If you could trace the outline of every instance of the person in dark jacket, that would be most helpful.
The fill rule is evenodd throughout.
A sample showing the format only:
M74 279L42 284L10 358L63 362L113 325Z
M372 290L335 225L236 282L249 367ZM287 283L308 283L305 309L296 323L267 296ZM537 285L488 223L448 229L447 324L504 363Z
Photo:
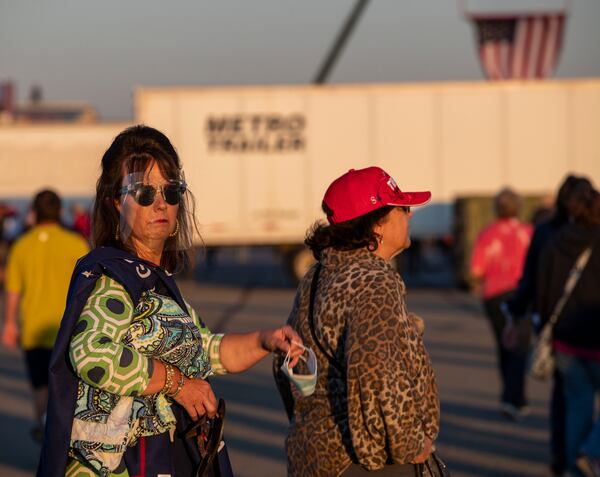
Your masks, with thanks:
M537 307L543 324L548 320L561 296L568 276L578 258L586 248L591 247L591 255L577 283L565 305L554 328L553 345L556 354L558 371L563 381L566 404L566 455L567 467L577 475L600 476L600 419L594 419L594 403L600 389L600 295L599 291L600 275L600 194L588 184L580 183L574 190L569 205L572 215L572 221L560 229L550 241L542 253L537 278Z
M565 178L558 191L552 216L549 220L545 220L536 225L528 251L522 275L514 294L506 303L509 313L518 320L523 317L530 311L534 301L535 289L535 279L542 250L551 238L562 226L568 222L571 215L568 208L573 191L579 184L591 184L588 178L570 175Z
M573 192L581 183L592 187L588 178L570 175L565 178L558 191L553 214L551 218L536 225L526 258L523 272L514 295L505 304L504 311L510 318L504 333L506 345L510 347L510 342L516 342L520 329L529 327L528 320L530 315L539 316L533 308L536 286L536 276L542 251L553 236L559 231L561 227L568 223L571 215L569 208ZM564 422L565 406L561 374L555 372L551 397L550 420L551 437L550 442L552 460L551 465L552 472L556 475L562 475L565 470L565 426Z

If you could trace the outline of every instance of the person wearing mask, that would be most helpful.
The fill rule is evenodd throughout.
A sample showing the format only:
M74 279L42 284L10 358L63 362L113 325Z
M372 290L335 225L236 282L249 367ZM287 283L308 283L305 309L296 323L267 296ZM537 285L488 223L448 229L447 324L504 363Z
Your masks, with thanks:
M482 283L481 290L485 312L491 326L496 345L501 383L500 411L508 418L515 419L528 412L525 388L525 376L526 362L529 343L529 329L524 330L518 347L509 348L504 345L502 336L506 323L506 318L501 306L513 293L521 276L526 254L532 234L532 227L519 221L517 217L520 211L521 199L513 190L507 188L500 191L494 199L494 208L497 219L481 231L475 243L471 260L470 270L472 278Z
M37 441L41 440L45 417L48 394L48 373L51 353L58 331L70 279L77 260L88 252L88 245L80 236L66 229L60 224L61 212L61 199L53 190L42 190L34 196L31 209L35 225L14 243L8 258L6 275L5 296L5 316L2 334L2 342L8 349L15 349L20 345L24 352L27 373L34 397L34 412L36 424L32 431L32 437Z
M412 214L411 207L423 205L430 200L431 192L402 192L390 175L376 166L363 169L351 170L334 181L326 191L322 204L328 223L317 222L309 232L306 241L317 261L300 282L293 307L287 322L301 337L316 362L317 374L304 373L314 379L307 391L305 381L299 384L301 392L289 385L290 368L275 373L277 385L291 419L286 440L288 475L295 477L324 477L370 475L408 476L423 475L421 467L429 458L439 429L439 403L433 368L423 342L423 320L408 311L404 299L406 291L403 281L390 263L393 258L410 246L409 223ZM281 360L275 359L275 369L280 370Z

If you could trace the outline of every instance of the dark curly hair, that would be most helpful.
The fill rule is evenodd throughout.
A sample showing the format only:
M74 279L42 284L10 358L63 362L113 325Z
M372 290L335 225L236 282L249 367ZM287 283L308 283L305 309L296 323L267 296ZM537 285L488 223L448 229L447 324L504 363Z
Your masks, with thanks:
M137 125L126 129L117 136L104 154L101 162L102 172L97 182L93 213L93 231L92 242L94 246L110 246L136 253L130 243L121 241L115 234L121 216L115 205L115 200L119 198L124 174L145 172L149 165L154 161L164 177L170 179L182 179L183 175L180 161L177 152L169 140L162 132L144 125ZM194 215L195 209L194 198L188 190L180 200L177 218L180 231L174 236L167 239L161 259L161 266L170 272L179 271L192 265L194 252L191 246L194 233L199 233Z
M379 235L374 232L375 225L380 224L394 207L392 206L384 206L369 213L348 221L336 224L327 224L321 221L315 222L308 232L304 242L311 250L316 260L320 260L322 252L327 248L332 247L336 250L347 251L366 247L369 251L377 251ZM324 202L322 206L323 211L329 216L333 215Z

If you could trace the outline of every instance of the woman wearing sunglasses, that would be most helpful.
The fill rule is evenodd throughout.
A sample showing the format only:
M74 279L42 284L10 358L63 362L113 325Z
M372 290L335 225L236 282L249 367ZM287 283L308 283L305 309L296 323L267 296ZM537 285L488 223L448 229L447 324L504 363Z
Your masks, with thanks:
M192 476L202 459L194 442L185 438L186 430L201 416L216 416L217 400L206 377L246 370L272 351L290 352L294 365L302 351L302 346L292 346L292 341L302 344L298 335L288 326L243 334L212 334L182 297L173 278L174 273L189 265L195 226L193 199L187 190L177 153L166 136L151 127L135 126L124 131L115 139L102 158L102 172L98 181L94 208L93 251L79 261L73 275L61 328L51 359L48 414L44 444L38 471L38 476L151 475ZM217 459L223 474L231 473L225 449L220 445Z
M430 456L439 426L439 403L433 370L422 339L423 324L421 319L408 312L404 301L405 287L400 275L390 265L391 259L410 246L409 221L412 215L411 207L423 205L430 200L431 192L402 192L391 177L378 166L350 171L335 180L326 191L322 206L328 220L327 224L319 222L310 230L306 241L318 262L301 281L288 322L303 339L304 345L314 351L319 372L314 393L303 396L294 389L283 374L278 372L274 374L290 420L286 444L289 477L344 477L368 475L404 477L440 475L434 468L443 465ZM274 369L278 371L280 364L276 356Z

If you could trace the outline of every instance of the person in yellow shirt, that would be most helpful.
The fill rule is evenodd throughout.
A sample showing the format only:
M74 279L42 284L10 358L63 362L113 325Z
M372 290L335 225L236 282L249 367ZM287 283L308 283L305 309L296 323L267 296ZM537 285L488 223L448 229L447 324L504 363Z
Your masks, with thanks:
M24 352L28 376L33 389L35 414L38 424L32 432L35 439L41 439L48 392L48 371L51 353L58 331L65 306L70 279L77 260L88 252L88 244L80 235L66 229L60 224L61 208L61 199L53 190L43 190L35 196L32 205L32 210L36 224L15 243L9 253L6 272L5 318L2 333L2 342L7 348L16 349L20 345Z

